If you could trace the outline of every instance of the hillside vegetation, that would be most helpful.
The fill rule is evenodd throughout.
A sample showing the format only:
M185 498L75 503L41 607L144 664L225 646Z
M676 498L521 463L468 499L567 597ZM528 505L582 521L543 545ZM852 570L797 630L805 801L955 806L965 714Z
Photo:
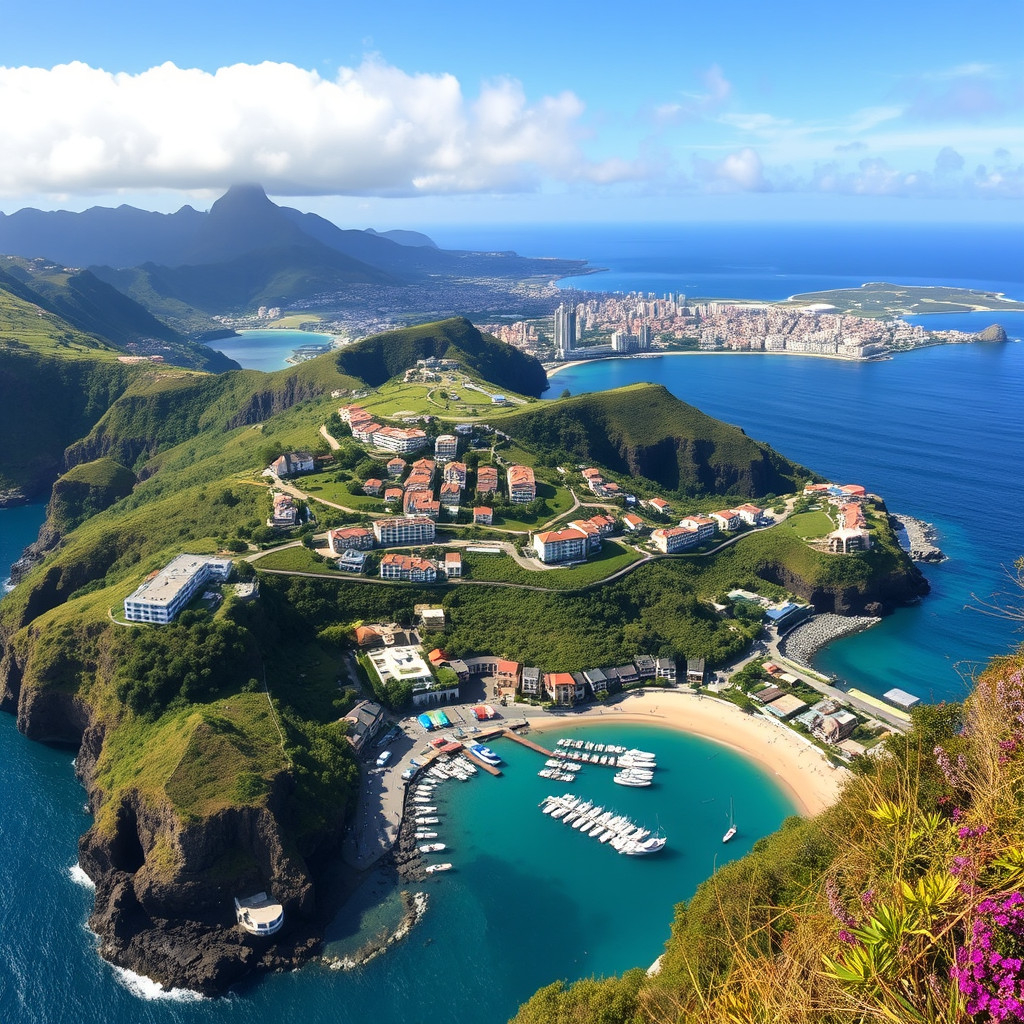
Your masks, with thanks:
M507 388L523 395L539 396L547 386L547 375L537 360L480 332L465 318L454 318L443 321L379 334L347 347L336 357L339 369L344 373L360 378L373 387L377 387L415 365L418 360L432 357L457 360L464 364L470 371L500 388Z
M678 400L662 385L641 384L613 391L564 399L553 405L519 412L503 421L503 428L516 439L558 453L567 463L595 463L619 474L641 478L677 495L729 494L751 498L794 491L798 480L813 475L765 445L748 438L740 428L719 421Z

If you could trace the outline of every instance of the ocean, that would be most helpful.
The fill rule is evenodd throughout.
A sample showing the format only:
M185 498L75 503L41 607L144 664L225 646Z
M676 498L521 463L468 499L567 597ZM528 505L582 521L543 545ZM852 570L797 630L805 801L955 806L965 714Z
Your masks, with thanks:
M236 360L243 368L271 372L285 368L289 365L286 361L297 347L304 345L322 345L331 343L332 335L289 329L268 330L241 330L236 337L230 337L210 342L209 346L221 352L229 358Z
M0 715L0 758L7 783L0 807L0 904L5 922L0 944L0 1005L11 1024L186 1024L273 1019L348 1024L418 1024L441 1014L502 1022L541 984L649 965L668 935L674 901L685 897L715 869L730 795L741 831L727 855L740 855L792 811L786 796L759 769L727 750L690 737L634 726L589 734L657 751L660 785L650 790L620 790L591 768L576 789L665 829L671 844L664 856L638 860L622 858L541 815L536 805L546 793L562 791L536 778L537 756L504 742L498 750L509 762L504 778L445 784L441 832L457 870L431 880L428 915L402 945L354 973L335 973L316 965L261 981L220 1002L158 992L152 985L119 974L98 958L86 923L92 896L76 869L77 838L90 824L68 752L32 744L17 733L12 716ZM820 472L879 491L891 507L936 522L949 562L925 569L933 594L864 634L831 645L818 664L875 691L899 684L934 700L962 694L962 674L1020 640L1012 624L970 608L1005 586L1000 568L1024 553L1020 452L1024 450L1024 344L937 347L866 365L797 357L691 356L597 362L557 375L553 381L575 393L649 379ZM1008 232L920 229L835 229L823 242L804 228L714 231L656 226L629 228L519 228L433 236L446 247L517 249L527 255L587 256L610 272L585 278L582 287L604 288L621 273L622 287L771 299L814 288L881 279L981 287L1024 297L1020 255ZM330 953L349 952L399 916L397 892L372 875L327 935ZM41 523L42 506L0 511L0 578ZM1003 318L1011 335L1024 336L1024 322Z

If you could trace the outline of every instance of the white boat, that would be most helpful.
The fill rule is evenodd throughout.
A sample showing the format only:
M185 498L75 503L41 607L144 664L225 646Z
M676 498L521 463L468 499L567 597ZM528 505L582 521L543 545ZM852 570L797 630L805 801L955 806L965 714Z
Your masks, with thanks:
M437 873L451 870L453 865L448 862L443 863L429 865L424 869L428 873Z
M478 743L479 744L472 744L469 749L471 753L487 764L493 766L501 765L502 759L488 747Z
M438 824L440 819L435 816L429 816L427 817L419 817L415 819L415 823L417 826L432 825Z
M418 840L425 839L436 839L438 835L437 831L423 830L417 830L414 837Z
M616 773L612 780L619 785L629 787L648 787L652 785L652 780L648 777L638 776L631 774L627 771Z
M737 834L737 826L735 825L733 813L733 803L731 798L730 801L730 811L729 818L730 822L729 827L723 836L722 842L725 843L731 840Z
M425 854L428 853L440 852L446 849L446 844L442 842L435 842L421 845L418 848L420 852Z
M629 841L623 845L619 852L625 855L632 856L643 856L658 852L665 847L667 841L666 837L651 837L642 841L633 840Z

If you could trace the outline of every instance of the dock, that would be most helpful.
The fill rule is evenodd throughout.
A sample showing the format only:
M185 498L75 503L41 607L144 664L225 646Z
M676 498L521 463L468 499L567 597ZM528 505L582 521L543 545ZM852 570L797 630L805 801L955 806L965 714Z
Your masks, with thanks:
M473 753L468 749L464 747L462 753L465 758L479 768L485 771L493 776L498 777L502 775L501 770L494 766L488 764Z
M543 747L517 734L509 729L503 729L501 735L527 747L550 758L555 756L554 752Z

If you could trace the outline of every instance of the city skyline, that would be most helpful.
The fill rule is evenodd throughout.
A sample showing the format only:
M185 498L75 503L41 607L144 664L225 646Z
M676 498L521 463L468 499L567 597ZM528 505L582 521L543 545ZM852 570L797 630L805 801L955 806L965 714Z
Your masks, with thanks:
M845 220L1024 221L1024 65L1020 53L1024 8L983 0L966 19L948 4L863 4L855 16L798 0L779 12L745 0L726 9L686 10L649 0L614 18L573 2L554 9L533 0L486 15L456 1L426 9L402 3L383 18L373 10L313 4L296 14L262 2L211 9L188 0L168 10L141 9L105 0L89 9L60 0L44 9L23 5L7 14L0 49L0 210L128 204L167 211L189 204L203 210L230 184L258 180L275 199L356 227L557 220Z

